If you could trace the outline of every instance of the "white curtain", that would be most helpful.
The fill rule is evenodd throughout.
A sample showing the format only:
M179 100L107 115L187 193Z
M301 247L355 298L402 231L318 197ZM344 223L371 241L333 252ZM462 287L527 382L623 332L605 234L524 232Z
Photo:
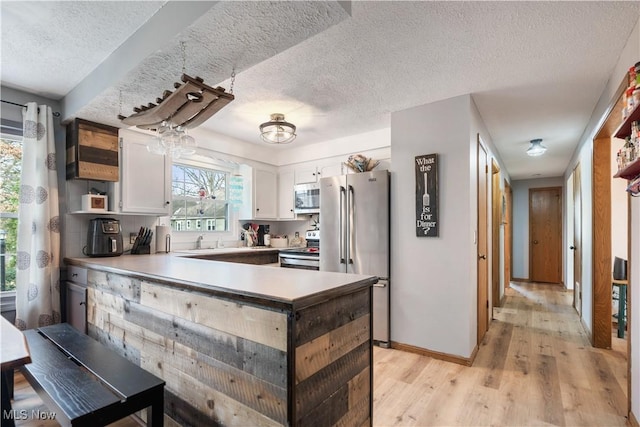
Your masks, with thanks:
M23 149L18 226L16 289L16 326L20 329L29 329L60 322L60 284L59 280L60 236L59 206L53 119L51 107L34 103L28 103L23 115Z

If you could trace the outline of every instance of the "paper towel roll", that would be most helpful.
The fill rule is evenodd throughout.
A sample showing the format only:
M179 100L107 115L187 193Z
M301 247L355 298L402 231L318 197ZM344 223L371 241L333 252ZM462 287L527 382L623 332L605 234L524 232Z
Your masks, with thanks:
M155 232L156 240L156 253L166 253L170 252L171 248L171 230L170 226L156 226L156 234Z

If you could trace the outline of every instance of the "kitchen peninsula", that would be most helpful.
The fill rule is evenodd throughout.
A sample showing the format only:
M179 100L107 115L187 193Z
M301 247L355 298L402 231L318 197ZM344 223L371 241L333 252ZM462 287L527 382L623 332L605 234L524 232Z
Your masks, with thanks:
M370 424L372 412L372 333L371 324L372 286L377 279L371 276L298 270L197 259L173 254L96 258L67 258L65 263L87 271L87 322L89 335L166 381L165 394L165 420L168 425L357 425Z

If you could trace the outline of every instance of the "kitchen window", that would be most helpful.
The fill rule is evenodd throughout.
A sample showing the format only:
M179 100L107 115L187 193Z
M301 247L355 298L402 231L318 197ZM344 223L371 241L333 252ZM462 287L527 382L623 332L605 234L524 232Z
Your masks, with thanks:
M229 172L210 168L174 163L172 167L172 207L171 226L173 231L229 231L229 211L228 192Z
M3 132L0 138L0 178L0 292L2 296L0 299L2 311L15 311L16 261L16 243L17 245L19 195L22 154L22 135L10 135L3 133L6 129L3 122L2 130Z

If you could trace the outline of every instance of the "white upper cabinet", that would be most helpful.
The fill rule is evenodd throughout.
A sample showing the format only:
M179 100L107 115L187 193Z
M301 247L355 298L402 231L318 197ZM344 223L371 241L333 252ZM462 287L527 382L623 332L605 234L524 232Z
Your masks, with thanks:
M320 178L324 178L328 177L339 176L345 174L344 169L342 163L336 163L327 165L320 168Z
M319 179L319 170L314 166L312 167L302 168L296 169L294 173L295 177L295 184L314 183Z
M277 210L278 206L277 191L277 175L275 172L258 169L245 165L241 165L240 170L244 177L243 202L240 212L239 220L260 219L277 219Z
M296 169L295 170L295 184L313 183L318 182L321 178L326 177L337 176L342 174L342 164L335 162L337 163L323 166L302 166Z
M268 171L256 169L255 172L255 192L254 196L255 204L255 213L254 217L257 219L273 219L277 218L277 177L276 173Z
M278 179L278 219L295 219L296 216L294 212L294 171L286 171L280 173Z
M147 215L167 216L171 214L171 159L165 156L151 153L147 150L147 144L152 136L145 134L121 129L119 133L120 153L120 181L113 184L110 193L110 210L122 213L133 213Z

